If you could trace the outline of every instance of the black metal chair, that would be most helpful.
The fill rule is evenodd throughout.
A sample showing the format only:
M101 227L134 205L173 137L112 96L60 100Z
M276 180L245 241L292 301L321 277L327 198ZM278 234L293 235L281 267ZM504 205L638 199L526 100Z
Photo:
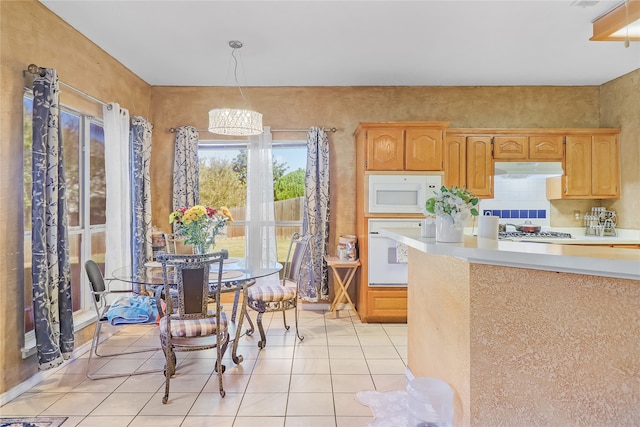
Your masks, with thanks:
M286 331L290 329L286 322L285 310L295 309L295 325L297 338L303 341L304 337L299 332L298 323L298 289L304 272L311 268L312 263L310 249L311 235L302 235L294 232L290 242L281 282L277 284L257 285L248 288L248 307L258 312L257 323L260 335L259 348L264 348L266 344L266 335L263 328L262 317L265 312L273 312L282 311ZM251 319L247 316L250 323L248 334L253 333L254 329Z
M102 325L109 322L107 316L110 306L108 300L108 295L133 295L133 288L121 290L109 290L105 284L105 280L97 264L92 260L88 260L85 264L85 269L90 283L92 298L97 316L94 333L89 354L88 363L87 377L93 380L159 372L162 370L145 370L126 373L114 374L96 374L96 371L91 371L91 364L93 356L100 357L110 357L128 354L132 354L160 350L160 347L128 350L128 351L109 354L99 354L100 337ZM147 325L151 327L157 328L156 317L143 323L137 323L137 325ZM121 324L120 327L130 326L128 324Z
M158 253L157 258L161 264L164 284L164 295L172 295L171 288L177 288L177 297L165 298L166 306L166 315L160 320L160 340L166 358L165 373L165 394L162 401L167 404L169 393L171 376L176 372L176 351L196 351L217 348L217 358L215 367L218 377L220 396L225 397L222 375L225 369L221 362L229 342L228 321L226 315L222 310L220 295L222 284L222 275L223 259L221 253L212 253L197 255L183 255L164 253ZM210 286L210 273L215 282ZM214 306L210 312L210 305Z

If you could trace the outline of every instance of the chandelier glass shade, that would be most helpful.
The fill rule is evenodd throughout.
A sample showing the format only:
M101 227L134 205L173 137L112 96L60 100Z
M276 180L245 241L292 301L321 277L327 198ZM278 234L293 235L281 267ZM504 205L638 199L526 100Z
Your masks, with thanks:
M236 136L245 136L258 135L263 133L262 114L248 109L220 108L216 108L209 111L209 131L216 134ZM238 81L237 74L238 61L235 54L237 49L241 48L243 45L241 41L231 40L228 45L232 48L232 57L234 61L234 78L241 96L245 103L247 102L241 87Z
M224 108L217 108L209 111L209 125L208 130L213 133L225 135L241 136L258 135L263 132L262 121L262 114L251 110Z

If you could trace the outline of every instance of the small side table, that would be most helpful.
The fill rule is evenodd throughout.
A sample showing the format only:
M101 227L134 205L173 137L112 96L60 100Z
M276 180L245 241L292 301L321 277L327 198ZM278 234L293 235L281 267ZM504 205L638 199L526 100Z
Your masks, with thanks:
M330 308L330 313L334 313L334 318L338 316L336 311L338 304L342 303L345 297L354 312L358 315L356 308L348 293L348 289L358 268L361 264L359 260L351 261L339 259L338 257L333 256L324 257L328 265L333 270L334 277L339 286L336 296ZM341 276L338 269L343 269L343 275Z

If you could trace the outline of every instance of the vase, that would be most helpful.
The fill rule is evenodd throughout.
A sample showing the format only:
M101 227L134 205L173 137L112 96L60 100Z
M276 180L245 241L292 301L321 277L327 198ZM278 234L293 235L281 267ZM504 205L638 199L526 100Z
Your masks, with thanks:
M440 242L453 243L459 243L463 242L464 238L464 231L463 227L457 229L454 225L453 218L449 215L442 215L436 217L436 241Z
M193 247L194 254L200 255L213 252L213 245L200 245L194 244Z

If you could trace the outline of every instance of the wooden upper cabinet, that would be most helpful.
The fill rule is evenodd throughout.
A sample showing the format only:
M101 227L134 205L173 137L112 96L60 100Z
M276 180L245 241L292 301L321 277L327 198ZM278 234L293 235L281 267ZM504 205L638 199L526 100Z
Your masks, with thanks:
M563 137L562 135L550 135L548 136L529 136L528 141L529 150L528 157L531 160L547 160L562 161L564 156Z
M367 132L367 170L384 170L395 171L404 170L404 133L403 129L397 128L392 128L388 129L369 129Z
M592 142L591 159L592 171L591 190L593 196L612 197L619 197L620 180L618 142L618 135L594 135Z
M548 161L561 161L563 158L563 135L509 136L502 136L494 136L493 158L497 160Z
M620 197L620 176L619 161L618 132L600 132L591 134L571 134L566 137L564 172L562 177L547 178L547 199L592 199L615 198Z
M444 122L388 122L384 123L362 123L357 130L357 134L365 133L366 145L366 170L373 171L442 171L444 167L443 152L444 129L448 123Z
M459 135L451 135L447 134L445 141L444 154L445 185L449 188L454 185L461 188L466 188L467 163L466 154L466 137Z
M566 155L564 177L565 181L564 186L564 194L567 196L589 196L591 191L591 136L585 135L574 136L568 136L566 140Z
M438 171L443 170L443 131L440 129L430 129L413 128L405 130L405 170L418 171Z
M495 136L493 141L494 145L493 150L493 159L501 159L526 160L529 156L529 143L526 136Z
M490 136L469 136L467 139L467 168L466 187L474 196L481 197L493 197L493 188L492 184L493 176L493 161L491 153L492 149Z

